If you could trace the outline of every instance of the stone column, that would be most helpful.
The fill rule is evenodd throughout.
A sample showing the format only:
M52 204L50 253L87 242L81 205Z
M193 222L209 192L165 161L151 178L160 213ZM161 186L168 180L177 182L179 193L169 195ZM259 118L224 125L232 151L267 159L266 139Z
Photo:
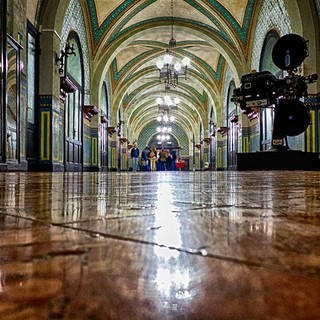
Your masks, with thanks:
M64 104L60 97L60 82L59 65L56 61L56 54L60 55L60 45L61 39L56 30L50 29L43 29L40 39L41 54L40 58L39 101L38 115L39 123L39 162L41 170L60 171L64 169L64 161L63 157L64 153Z

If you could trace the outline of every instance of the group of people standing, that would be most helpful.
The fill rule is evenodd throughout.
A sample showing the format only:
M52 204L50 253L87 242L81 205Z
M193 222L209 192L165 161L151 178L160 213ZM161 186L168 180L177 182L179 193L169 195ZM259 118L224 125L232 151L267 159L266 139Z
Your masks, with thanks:
M171 171L176 170L176 158L177 158L175 149L170 152L170 150L166 149L157 150L156 147L147 147L143 149L140 157L140 151L135 142L130 152L132 160L132 170L135 171Z

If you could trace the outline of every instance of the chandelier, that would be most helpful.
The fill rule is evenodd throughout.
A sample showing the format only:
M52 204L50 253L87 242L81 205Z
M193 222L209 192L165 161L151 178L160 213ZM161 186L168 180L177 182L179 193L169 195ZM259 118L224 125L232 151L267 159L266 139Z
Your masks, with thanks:
M163 126L161 127L157 127L157 136L158 144L161 144L162 142L166 142L170 144L172 142L168 142L170 141L170 133L172 132L172 128L170 127Z
M163 134L167 133L171 133L172 132L172 128L170 127L162 126L164 127L157 127L157 132L159 133L163 133Z
M164 98L160 98L160 97L156 99L156 103L158 104L158 111L162 114L158 116L157 119L160 123L162 121L165 122L172 122L175 120L174 116L170 115L170 111L173 110L177 110L180 99L177 97L173 99L167 94L167 89Z
M161 144L161 142L165 142L165 141L170 144L172 144L168 141L170 141L170 135L167 135L163 134L161 135L157 135L157 139Z
M184 76L184 79L187 80L187 71L190 64L190 59L187 57L183 58L182 62L178 59L175 52L176 48L176 40L174 37L174 27L173 4L173 0L171 0L171 38L169 42L169 45L163 58L157 61L157 66L159 73L159 79L160 83L164 83L167 90L171 87L176 87L178 84L179 77Z
M178 106L179 102L180 104L180 99L177 97L172 100L170 96L166 95L165 95L163 99L162 98L158 98L157 97L156 102L158 105L159 112L164 111L173 110L177 110Z
M158 116L157 119L158 122L173 122L175 121L175 117L171 115L170 117L169 112L164 112L163 114Z

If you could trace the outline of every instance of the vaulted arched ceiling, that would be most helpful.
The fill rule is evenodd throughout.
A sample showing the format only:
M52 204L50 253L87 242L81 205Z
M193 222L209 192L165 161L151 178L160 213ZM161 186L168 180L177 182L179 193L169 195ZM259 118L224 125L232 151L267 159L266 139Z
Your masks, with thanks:
M90 40L91 50L94 58L93 81L99 88L107 73L109 77L112 91L112 105L115 116L120 107L123 113L131 127L141 131L148 123L154 121L158 113L155 99L164 89L164 85L159 83L156 61L164 54L172 35L172 11L173 13L173 33L177 43L176 53L180 57L188 56L191 60L191 65L189 69L188 80L181 80L179 86L170 90L174 95L180 97L181 103L175 114L178 122L184 130L191 130L201 123L205 125L209 112L209 106L214 106L216 115L220 116L222 105L222 96L225 72L228 66L233 72L235 77L243 73L248 61L249 45L251 37L251 32L260 3L256 0L209 0L205 1L195 0L131 0L124 1L111 0L82 0L82 6L86 13L87 25L90 32ZM99 92L93 92L97 101ZM173 12L171 6L173 2Z

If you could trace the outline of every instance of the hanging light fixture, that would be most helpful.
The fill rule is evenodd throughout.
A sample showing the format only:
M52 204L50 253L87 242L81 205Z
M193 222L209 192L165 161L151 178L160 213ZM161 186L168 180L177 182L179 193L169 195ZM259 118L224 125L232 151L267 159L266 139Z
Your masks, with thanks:
M158 105L158 109L159 113L161 113L156 119L160 122L172 122L175 120L174 116L170 115L170 111L173 110L177 110L178 108L178 104L180 103L180 99L177 97L173 98L172 99L168 93L168 88L166 88L165 91L163 98L157 97L156 102Z
M170 111L166 111L164 112L157 117L157 121L159 122L163 122L165 123L169 122L173 122L175 121L175 117L171 115L170 117L169 112Z
M163 103L165 104L158 104L158 110L160 114L158 115L157 120L160 122L173 122L175 119L176 118L172 115L170 115L170 111L173 110L177 110L178 106L179 105L173 104L167 104ZM158 97L157 102L160 102L159 98Z
M158 98L157 97L156 102L158 105L159 111L166 111L173 110L177 110L178 106L180 102L180 99L177 97L173 99L170 96L166 95L162 98Z
M170 139L170 135L166 134L168 135L165 134L161 134L163 135L157 135L157 140L162 141L162 142L167 141L167 143Z
M161 127L159 127L161 126L157 127L157 132L160 133L170 133L172 132L172 128L170 127L165 126Z
M176 49L176 40L174 37L174 27L173 4L173 0L171 0L171 38L169 42L169 45L164 56L161 60L157 61L157 67L159 71L159 79L160 83L165 83L165 88L168 89L171 87L176 87L178 84L178 80L180 76L184 76L185 80L187 80L187 71L190 64L190 60L187 56L180 62L177 58L175 51Z

